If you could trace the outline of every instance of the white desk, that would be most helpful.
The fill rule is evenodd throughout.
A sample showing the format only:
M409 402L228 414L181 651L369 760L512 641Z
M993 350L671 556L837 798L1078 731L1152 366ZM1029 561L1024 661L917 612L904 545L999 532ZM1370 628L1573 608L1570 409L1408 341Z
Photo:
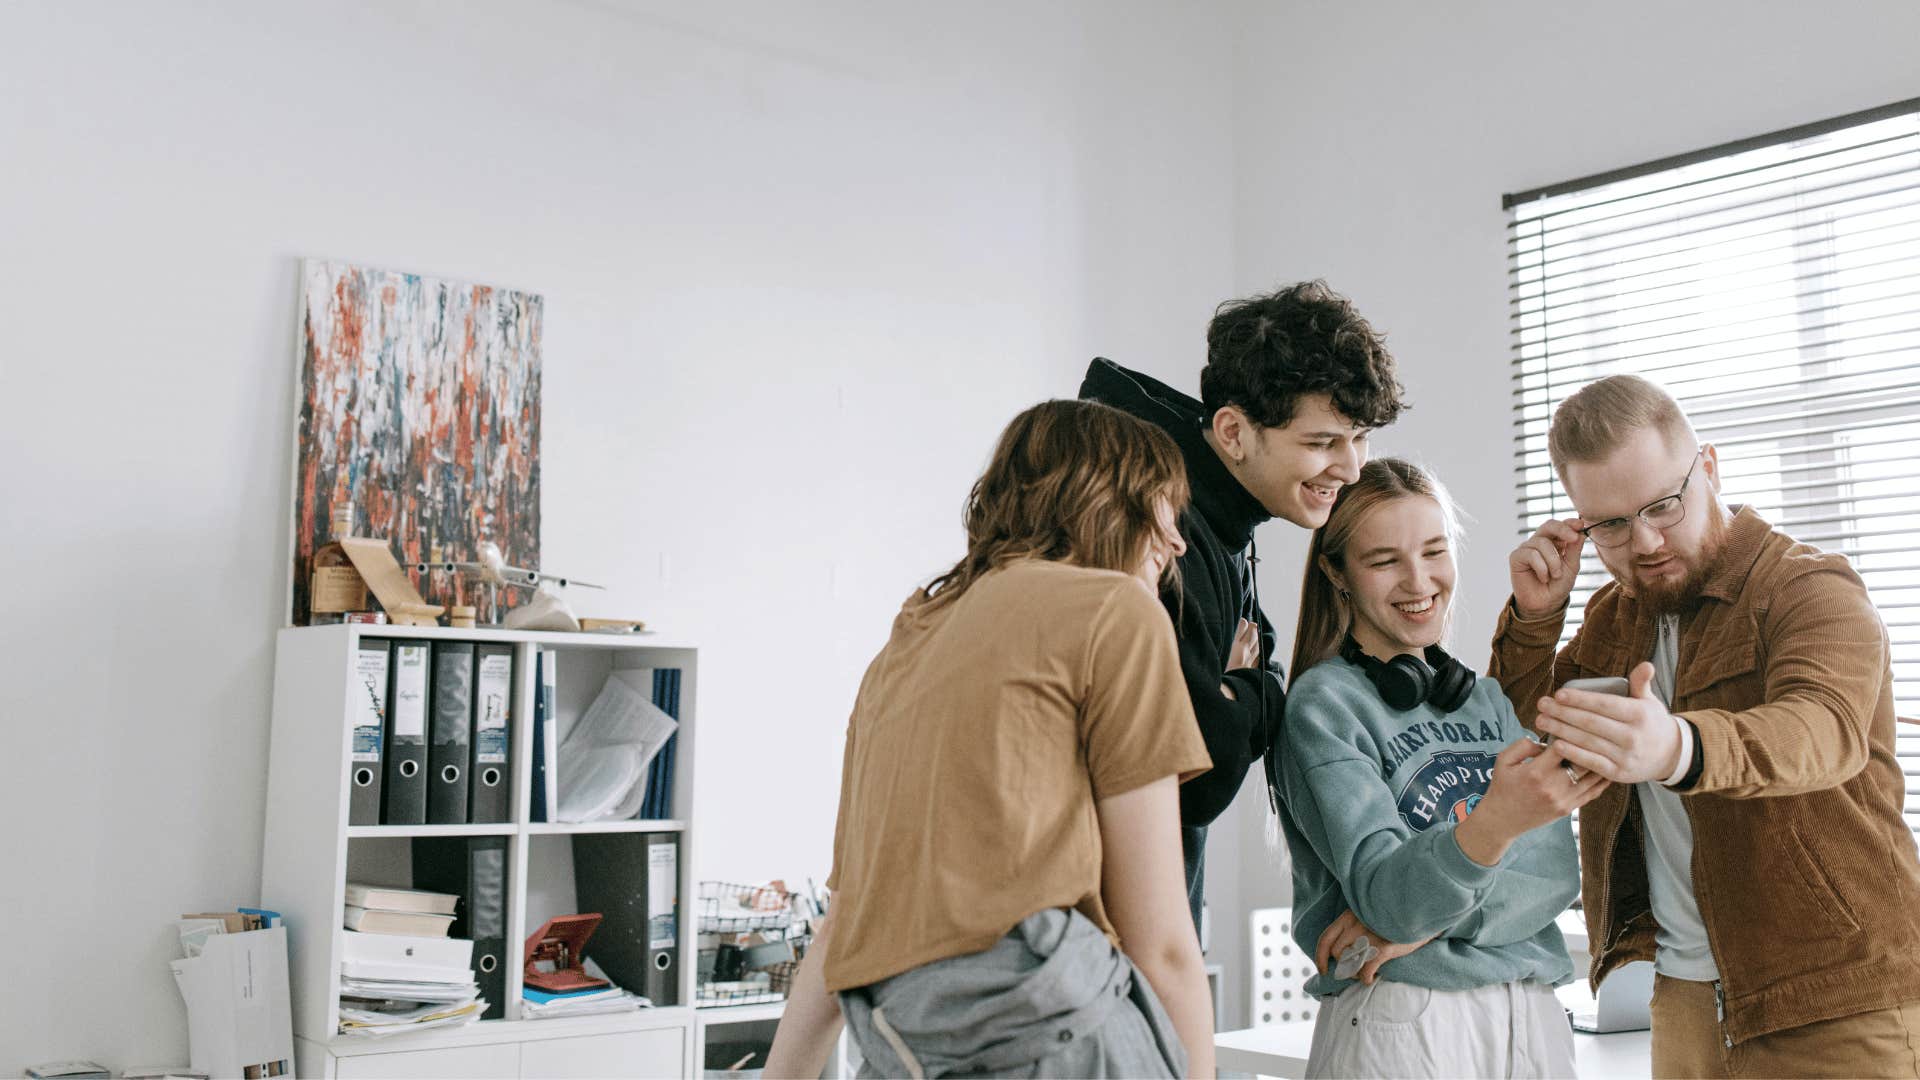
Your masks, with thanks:
M1312 1021L1217 1033L1215 1040L1218 1069L1287 1078L1304 1078L1313 1030ZM1642 1031L1608 1035L1574 1034L1577 1071L1582 1080L1621 1078L1645 1078L1651 1075L1650 1032ZM1583 979L1558 990L1562 1002L1573 1009L1593 1005L1586 984Z

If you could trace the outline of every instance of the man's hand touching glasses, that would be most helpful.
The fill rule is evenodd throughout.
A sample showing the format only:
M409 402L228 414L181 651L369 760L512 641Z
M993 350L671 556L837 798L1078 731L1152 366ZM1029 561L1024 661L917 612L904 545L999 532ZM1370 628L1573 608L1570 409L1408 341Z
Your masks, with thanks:
M1585 539L1579 530L1586 524L1578 518L1548 520L1510 554L1509 565L1515 614L1527 619L1545 618L1566 606L1579 570L1580 558Z

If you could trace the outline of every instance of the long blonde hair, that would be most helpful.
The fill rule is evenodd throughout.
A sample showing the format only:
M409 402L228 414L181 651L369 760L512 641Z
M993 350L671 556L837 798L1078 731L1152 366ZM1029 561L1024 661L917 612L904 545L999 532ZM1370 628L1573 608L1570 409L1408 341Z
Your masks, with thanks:
M1440 506L1450 547L1458 544L1460 512L1441 482L1415 464L1395 457L1367 461L1355 482L1342 486L1326 523L1313 532L1308 551L1290 671L1296 679L1313 665L1336 654L1352 625L1351 603L1326 572L1327 565L1343 570L1347 548L1360 524L1378 507L1404 498L1429 497Z
M1135 571L1150 539L1162 539L1156 506L1165 500L1178 518L1190 497L1183 458L1170 436L1152 424L1095 401L1051 400L1027 409L1014 418L1000 438L988 466L970 490L964 515L968 554L928 586L929 605L940 606L954 601L984 574L1019 558L1034 558L1126 572ZM1170 564L1168 584L1177 584Z

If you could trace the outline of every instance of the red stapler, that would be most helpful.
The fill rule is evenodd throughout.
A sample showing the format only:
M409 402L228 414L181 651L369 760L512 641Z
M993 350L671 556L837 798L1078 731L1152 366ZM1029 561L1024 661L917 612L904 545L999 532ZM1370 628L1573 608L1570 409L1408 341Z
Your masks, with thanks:
M581 965L585 945L602 919L602 914L576 914L553 917L526 940L524 954L524 982L526 986L551 993L564 993L602 988L611 985L605 980L587 975Z

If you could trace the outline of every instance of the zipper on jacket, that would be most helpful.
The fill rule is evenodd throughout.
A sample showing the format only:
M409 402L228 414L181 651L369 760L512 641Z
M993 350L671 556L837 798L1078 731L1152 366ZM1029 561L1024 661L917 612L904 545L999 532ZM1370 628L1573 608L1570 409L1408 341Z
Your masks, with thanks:
M1617 934L1624 931L1624 926L1615 929L1612 899L1612 883L1619 862L1618 853L1623 834L1628 827L1635 809L1636 794L1629 785L1626 792L1627 803L1611 839L1602 894L1603 913L1601 922L1600 953L1593 953L1590 943L1590 984L1593 972L1598 971L1603 955L1615 948ZM1654 640L1651 632L1634 642L1637 654L1643 656L1652 656Z
M1604 876L1600 901L1602 912L1600 940L1600 952L1590 954L1590 979L1593 970L1597 970L1604 954L1613 948L1615 935L1613 924L1612 891L1613 868L1618 864L1618 848L1630 814L1623 813L1620 823L1616 827L1611 841L1608 859L1607 872Z
M1709 955L1714 963L1716 973L1719 977L1714 981L1717 1019L1720 1024L1723 1044L1726 1048L1731 1049L1732 1041L1725 1028L1725 1007L1724 970L1719 953L1714 947L1713 933L1703 911L1700 918L1707 940ZM1680 802L1687 820L1689 832L1697 837L1697 823L1693 805L1690 799L1682 798ZM1696 910L1700 904L1699 878L1690 862L1689 877L1694 882ZM1696 841L1693 850L1693 860L1699 860L1699 846Z
M1720 1027L1724 1046L1730 1050L1732 1046L1732 1042L1725 1030L1724 992L1722 983L1716 979L1714 986L1716 1013L1716 1020Z

